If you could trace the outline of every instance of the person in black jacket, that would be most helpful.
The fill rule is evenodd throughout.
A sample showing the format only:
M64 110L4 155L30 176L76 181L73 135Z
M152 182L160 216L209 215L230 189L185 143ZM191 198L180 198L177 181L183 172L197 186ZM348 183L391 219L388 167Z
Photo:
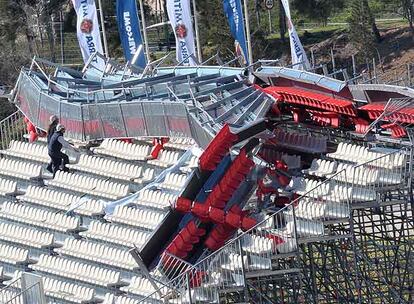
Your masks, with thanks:
M50 115L49 121L50 121L47 132L47 143L48 145L52 136L55 132L56 131L56 127L59 123L59 119L56 115L52 115L51 117ZM53 173L53 165L52 161L50 161L46 169L50 172Z
M72 147L73 146L64 139L65 127L59 123L56 128L56 132L52 135L48 144L48 153L51 159L52 163L52 172L54 177L56 173L60 168L61 164L63 171L67 172L69 171L66 166L69 162L69 157L61 151L63 147L64 148L70 150L74 152L78 152L78 150Z

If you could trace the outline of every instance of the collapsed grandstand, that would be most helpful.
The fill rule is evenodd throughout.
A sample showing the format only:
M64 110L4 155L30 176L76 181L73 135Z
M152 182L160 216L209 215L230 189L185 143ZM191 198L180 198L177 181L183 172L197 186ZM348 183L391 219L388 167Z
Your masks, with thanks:
M0 196L0 255L1 303L103 303L108 304L157 303L412 303L414 295L413 144L411 125L414 121L413 89L387 85L355 84L308 72L257 64L252 74L248 69L223 67L157 67L136 73L109 60L104 72L89 64L80 72L35 58L30 68L23 68L9 100L20 110L1 122ZM67 129L67 135L81 150L80 155L71 155L70 173L58 172L54 178L44 169L49 159L44 139L36 136L46 130L49 115L57 115Z

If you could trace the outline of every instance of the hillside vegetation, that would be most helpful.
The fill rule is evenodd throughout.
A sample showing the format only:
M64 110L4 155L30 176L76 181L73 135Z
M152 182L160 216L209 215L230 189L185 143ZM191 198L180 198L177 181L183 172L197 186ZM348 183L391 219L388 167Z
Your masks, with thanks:
M384 81L391 81L396 77L407 74L407 64L413 63L414 53L414 28L412 19L414 15L414 0L290 0L294 22L299 31L303 43L308 52L312 51L316 65L327 64L332 68L331 52L334 54L336 68L350 68L353 54L357 60L358 73L366 68L367 63L372 63L374 59ZM10 89L14 84L22 66L29 64L31 58L35 55L76 67L82 64L75 34L76 15L67 0L38 1L34 0L0 0L0 85L5 85ZM262 1L249 0L249 9L254 55L254 59L281 59L281 64L290 64L290 50L284 13L278 0L274 1L275 5L271 12L265 9ZM197 0L203 58L206 59L218 53L220 58L224 62L233 58L233 41L222 8L222 0L213 0L205 1ZM102 0L105 14L105 21L111 57L122 60L122 50L120 46L115 17L115 2L111 0ZM153 58L160 56L170 49L174 43L170 27L166 26L148 32ZM159 23L166 18L162 12L155 11L148 1L144 0L147 25ZM0 106L0 119L10 113L10 107Z

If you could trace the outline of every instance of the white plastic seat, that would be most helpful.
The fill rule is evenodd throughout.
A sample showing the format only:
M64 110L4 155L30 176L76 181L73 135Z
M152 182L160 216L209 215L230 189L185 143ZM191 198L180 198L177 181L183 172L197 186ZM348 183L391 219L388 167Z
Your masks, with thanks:
M168 148L172 148L186 151L187 150L196 144L192 138L184 138L172 137L165 145L164 143L164 147Z
M33 265L29 265L29 268L38 271L55 274L59 276L73 279L100 286L107 287L119 284L120 280L120 273L113 270L106 270L103 268L97 266L93 266L76 261L73 261L58 257L48 256L42 253L37 263Z
M135 202L137 204L143 205L147 205L154 208L161 209L165 209L171 206L176 201L177 197L176 195L164 193L160 191L147 190L143 190L140 194L138 198Z
M6 202L2 205L0 213L0 217L12 220L18 222L29 224L36 226L47 228L58 231L64 232L68 232L76 230L79 228L79 219L72 217L59 213L52 212L32 207L10 202Z
M323 222L319 221L315 221L303 219L298 218L296 221L296 232L298 236L307 237L312 237L324 235L324 227ZM287 223L286 227L289 234L294 235L295 231L295 224L292 218L287 217L288 222Z
M128 195L129 191L129 185L124 185L117 183L71 173L64 172L59 170L56 174L54 179L46 181L44 182L49 186L59 187L82 193L87 193L95 196L109 198L107 199L115 200Z
M125 224L133 226L146 228L151 230L155 229L165 216L166 215L162 212L148 210L144 210L131 207L125 206L120 205L120 206L115 207L114 214L105 216L105 220L106 219L112 222Z
M5 179L1 179L0 177L0 196L5 196L14 195L17 191L17 183L18 182Z
M0 292L0 303L3 304L9 303L12 304L24 304L23 296L18 293L17 291L6 289L2 289Z
M114 157L127 160L145 160L149 156L151 147L147 145L137 145L123 142L118 140L112 139L105 139L99 147L91 149L95 153Z
M28 258L29 252L28 250L17 247L12 246L3 244L0 244L0 261L6 263L12 264L14 265L23 264L28 262Z
M172 190L177 191L181 190L185 185L185 184L187 177L186 175L173 173L168 173L165 178L164 182L160 184L160 187L163 188Z
M150 160L149 159L148 164L150 164L161 167L168 167L175 164L178 160L180 156L181 155L177 152L171 151L162 150L164 151L161 151L157 159Z
M37 179L41 177L42 167L38 165L32 164L26 162L8 159L0 159L0 174L26 180Z
M142 177L142 167L134 165L123 163L117 161L105 159L93 156L85 155L81 155L77 164L68 165L68 167L79 171L86 172L90 172L99 175L113 178L122 180L131 181L138 179Z
M330 184L328 183L322 183L318 181L314 180L306 179L299 177L297 177L292 179L290 183L286 189L291 190L298 194L308 196L306 197L311 197L315 198L326 195L329 193L330 189Z
M36 248L44 248L52 246L54 242L54 238L53 234L47 232L43 232L35 229L23 227L7 223L0 223L0 239L18 244L24 245Z
M149 233L115 225L102 223L98 221L92 221L89 226L88 231L81 232L80 235L89 238L106 241L128 247L133 247L134 243L137 247L141 247L149 236Z
M312 163L310 168L306 170L303 170L303 174L304 173L311 175L323 177L335 173L337 168L337 163L335 162L327 161L329 160L313 159Z
M156 299L160 299L158 293L154 293L156 290L150 282L149 280L143 277L138 276L134 276L131 280L129 285L124 287L121 287L120 290L129 293L137 295L144 297L151 295L151 298Z
M46 188L35 186L30 185L27 189L24 195L18 196L17 198L22 201L28 202L39 205L57 209L66 211L70 209L74 205L79 205L79 207L74 210L74 212L83 215L90 216L99 215L104 212L104 208L103 204L99 201L91 199L85 200L85 202L81 201L84 199L80 196L74 195Z
M1 151L1 154L25 159L35 161L47 163L51 160L48 154L47 146L39 145L32 143L18 141L12 140L9 145L9 149Z
M94 243L82 240L78 240L69 238L66 238L63 247L55 249L56 252L61 254L75 257L95 262L100 264L104 264L129 270L134 270L138 268L138 266L128 251L110 247L103 244L98 243Z
M251 253L262 254L271 253L275 250L273 242L271 239L262 237L261 236L251 235L245 235L247 236L243 237L242 244L243 250L244 250Z
M79 303L79 304L92 302L95 296L95 292L93 289L86 287L63 281L47 277L43 277L43 283L45 294L50 297L63 300L74 303Z

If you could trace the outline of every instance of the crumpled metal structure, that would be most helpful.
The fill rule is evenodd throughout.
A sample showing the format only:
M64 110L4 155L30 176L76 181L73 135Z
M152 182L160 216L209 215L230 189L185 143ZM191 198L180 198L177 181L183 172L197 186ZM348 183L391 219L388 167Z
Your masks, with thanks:
M193 137L201 147L205 147L226 122L237 128L245 126L265 116L275 100L250 83L243 69L224 67L193 67L157 68L150 73L146 72L139 74L124 70L118 66L108 62L106 70L101 72L92 65L87 65L81 73L43 60L33 59L31 68L22 70L11 99L33 124L41 129L47 129L48 119L51 115L57 115L65 126L69 137L80 141L91 141L106 138L153 137Z

